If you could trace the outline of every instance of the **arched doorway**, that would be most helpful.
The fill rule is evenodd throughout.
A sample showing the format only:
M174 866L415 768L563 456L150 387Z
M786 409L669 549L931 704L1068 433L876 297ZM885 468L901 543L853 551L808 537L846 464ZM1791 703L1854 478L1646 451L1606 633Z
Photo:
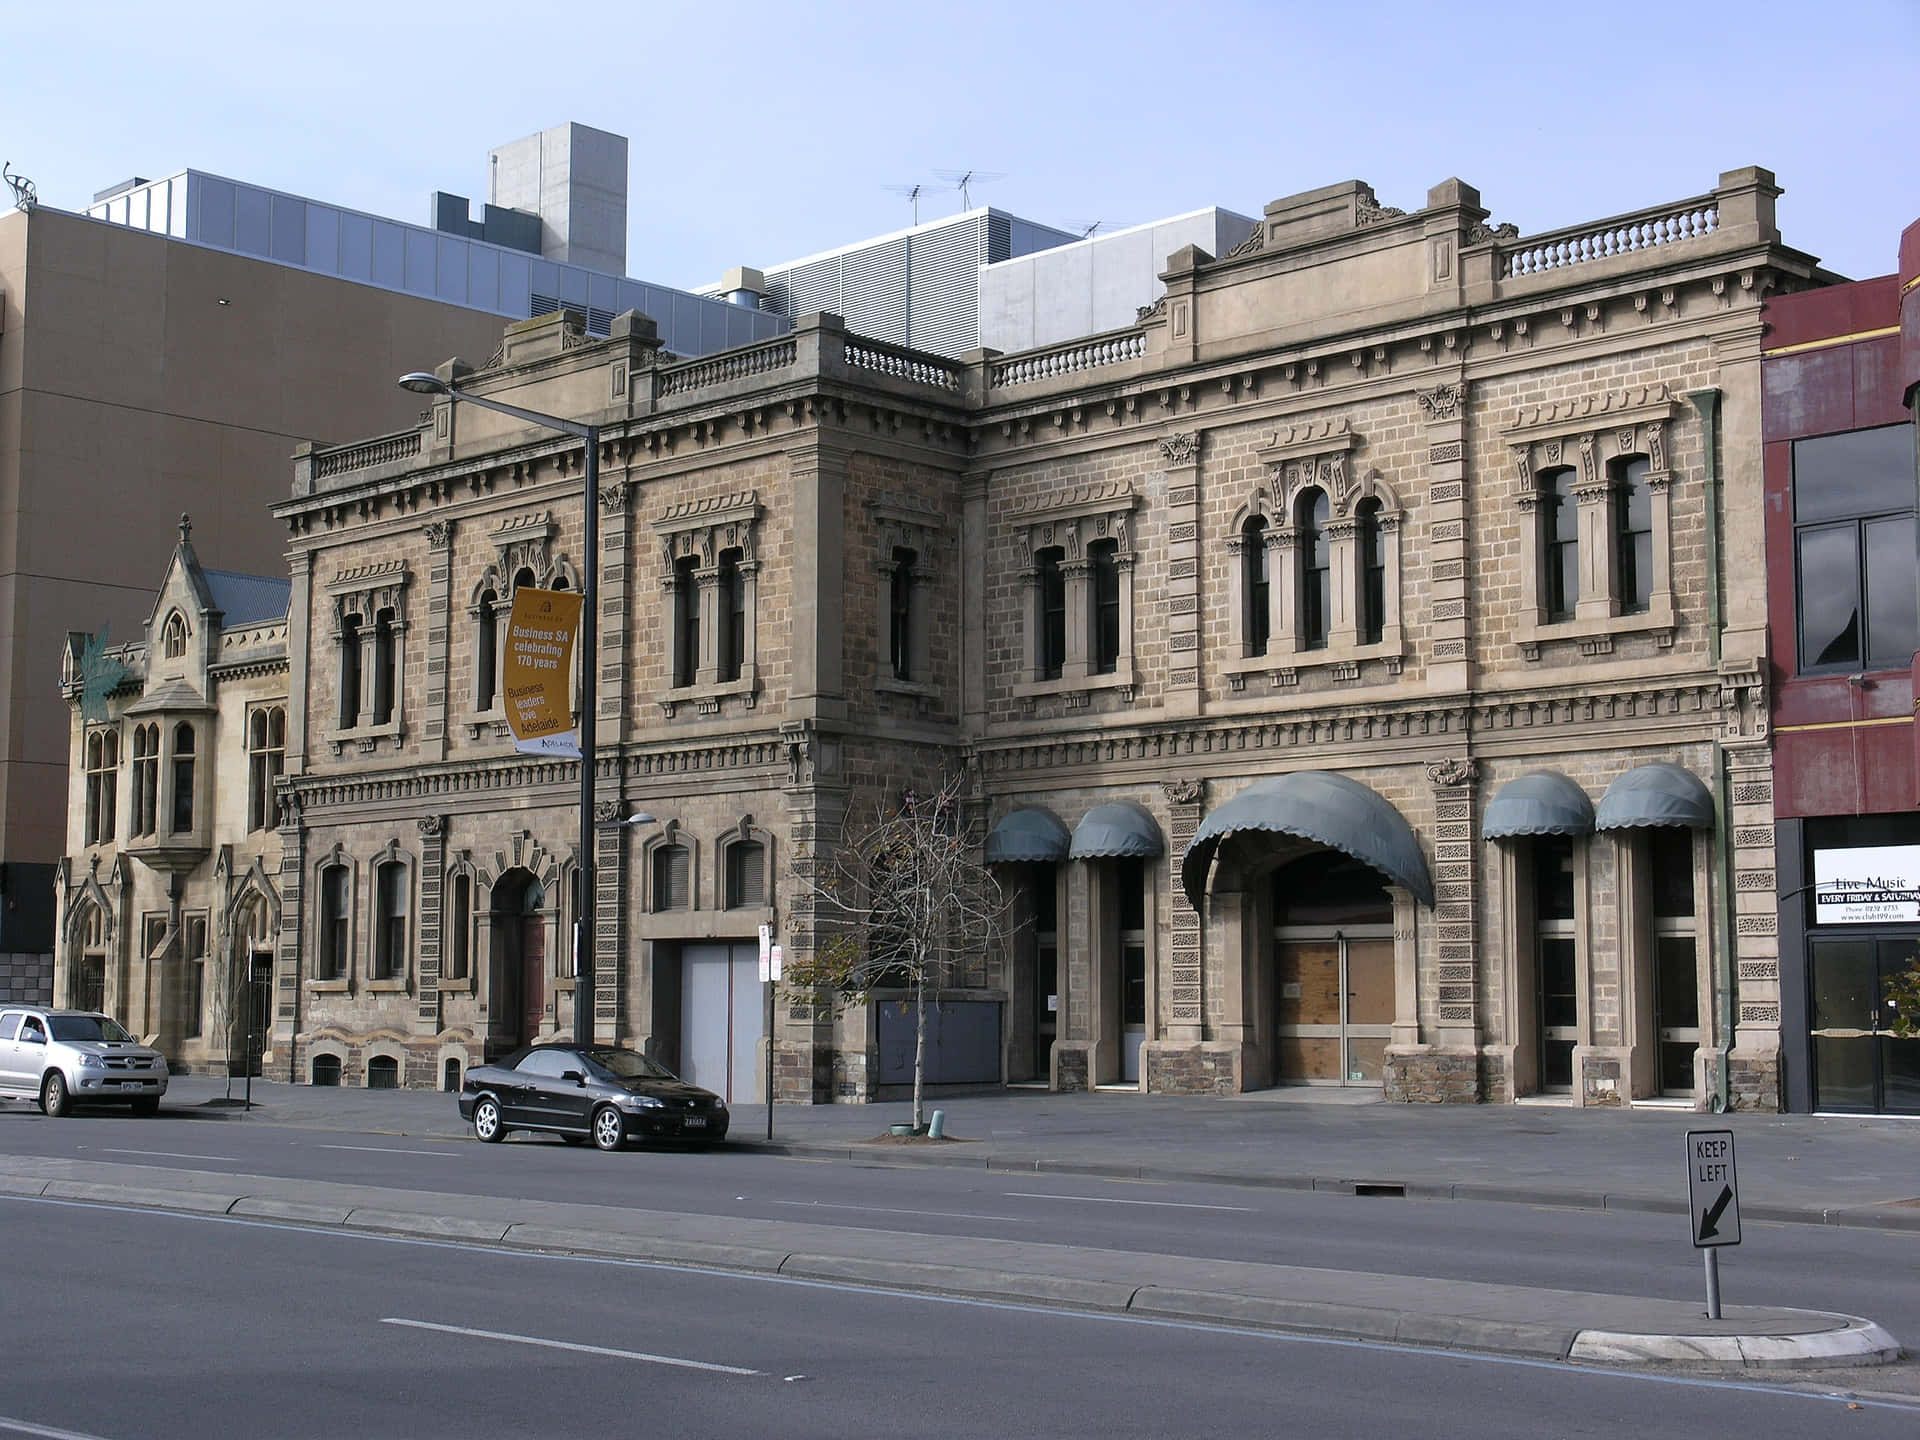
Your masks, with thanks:
M492 1048L504 1053L552 1033L554 997L549 972L545 889L530 871L517 866L505 872L492 886L490 909L490 975Z
M1392 900L1378 871L1342 853L1325 849L1278 867L1271 875L1275 1082L1379 1087L1394 1017L1394 945Z
M271 983L273 958L271 917L266 899L256 896L235 917L232 955L228 958L226 986L227 1004L232 1013L224 1016L229 1032L217 1038L225 1045L228 1074L261 1076L271 1018Z

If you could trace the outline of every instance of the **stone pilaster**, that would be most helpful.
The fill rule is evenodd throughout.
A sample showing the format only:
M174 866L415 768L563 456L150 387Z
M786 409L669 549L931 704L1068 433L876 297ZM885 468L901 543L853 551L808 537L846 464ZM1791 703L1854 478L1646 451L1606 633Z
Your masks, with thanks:
M419 816L418 825L421 840L419 882L417 1013L420 1031L430 1035L439 1032L441 1020L441 997L438 985L442 971L444 920L443 889L446 867L446 816L439 814Z
M1722 745L1728 783L1721 801L1729 803L1720 843L1731 847L1733 887L1734 1031L1731 1037L1719 1034L1721 1006L1716 979L1713 1042L1723 1046L1731 1038L1727 1082L1729 1106L1734 1109L1776 1111L1782 1107L1781 1046L1781 1005L1773 784L1765 671L1735 662L1722 666L1723 708L1727 720ZM1709 1093L1714 1076L1702 1075L1701 1094Z
M619 823L630 807L618 799L600 799L595 801L595 927L593 1003L593 1033L598 1042L615 1043L621 1032L621 1002L625 989L625 888L628 867L624 855L631 827Z
M789 766L785 795L788 814L790 888L786 894L782 944L784 957L798 965L811 961L818 946L832 938L819 927L817 886L829 873L844 832L849 797L839 736L821 733L810 721L794 720L780 726ZM871 1100L877 1083L878 1057L870 1025L858 1047L850 1038L837 1043L834 1007L809 993L783 989L777 1001L774 1042L775 1099L801 1103Z
M626 648L636 626L636 570L632 511L628 500L634 488L631 480L623 479L601 486L600 499L603 515L600 534L602 552L597 588L601 610L599 633L601 656L596 689L599 744L617 744L630 711L633 669Z
M1202 585L1200 554L1200 454L1202 439L1200 432L1174 432L1159 439L1167 490L1168 558L1167 596L1169 671L1164 703L1168 715L1196 715L1203 705L1201 609Z
M426 703L421 759L432 763L446 759L449 716L449 681L452 613L451 590L453 522L435 519L423 527L429 543Z
M1427 514L1430 649L1428 659L1429 690L1441 693L1466 692L1474 682L1472 614L1466 483L1466 384L1463 371L1432 388L1416 392L1420 415L1426 423L1428 491Z
M278 885L281 901L281 926L277 944L270 1044L276 1055L285 1058L285 1079L295 1083L301 1079L294 1041L298 1029L302 974L301 958L304 917L304 873L306 864L305 831L298 797L289 790L282 790L280 835L281 863ZM301 593L296 582L295 594Z
M1437 998L1435 1039L1440 1049L1451 1051L1477 1051L1479 1040L1477 997L1479 992L1475 791L1479 764L1468 757L1429 763L1427 773L1434 786L1435 944Z
M1188 899L1181 881L1181 858L1201 822L1204 810L1204 782L1196 778L1163 782L1163 790L1169 805L1168 887L1170 920L1170 963L1166 969L1167 985L1163 998L1167 1023L1166 1040L1199 1042L1204 1036L1202 983L1203 954L1201 918Z

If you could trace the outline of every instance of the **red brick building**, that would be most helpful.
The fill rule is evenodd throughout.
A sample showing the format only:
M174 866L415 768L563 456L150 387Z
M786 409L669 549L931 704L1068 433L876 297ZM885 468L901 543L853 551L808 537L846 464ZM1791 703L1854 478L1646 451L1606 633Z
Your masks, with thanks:
M1920 728L1915 722L1916 650L1920 650L1920 536L1916 530L1915 382L1920 382L1920 222L1902 235L1899 274L1777 297L1768 302L1762 367L1766 529L1772 667L1782 1064L1786 1103L1793 1110L1920 1113L1920 1039L1896 1038L1885 985L1920 958Z

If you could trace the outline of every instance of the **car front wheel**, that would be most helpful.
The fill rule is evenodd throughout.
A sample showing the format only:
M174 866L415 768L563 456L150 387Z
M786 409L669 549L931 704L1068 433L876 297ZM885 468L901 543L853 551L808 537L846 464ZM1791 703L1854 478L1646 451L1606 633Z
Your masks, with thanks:
M617 1151L625 1141L625 1122L619 1111L612 1106L602 1106L594 1114L592 1122L592 1133L595 1146L602 1151Z
M40 1095L40 1107L45 1115L56 1118L68 1114L71 1104L70 1095L63 1075L57 1071L51 1071L44 1077Z
M485 1143L496 1143L503 1139L505 1131L501 1121L501 1113L497 1102L489 1097L482 1097L474 1106L472 1123L476 1138Z

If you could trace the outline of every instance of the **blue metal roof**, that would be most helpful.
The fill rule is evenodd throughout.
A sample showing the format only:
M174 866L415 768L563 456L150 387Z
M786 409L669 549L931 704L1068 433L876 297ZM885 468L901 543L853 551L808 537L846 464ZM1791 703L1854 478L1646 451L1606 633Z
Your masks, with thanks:
M230 629L287 616L289 611L291 580L202 569L215 607L221 611L223 627Z

